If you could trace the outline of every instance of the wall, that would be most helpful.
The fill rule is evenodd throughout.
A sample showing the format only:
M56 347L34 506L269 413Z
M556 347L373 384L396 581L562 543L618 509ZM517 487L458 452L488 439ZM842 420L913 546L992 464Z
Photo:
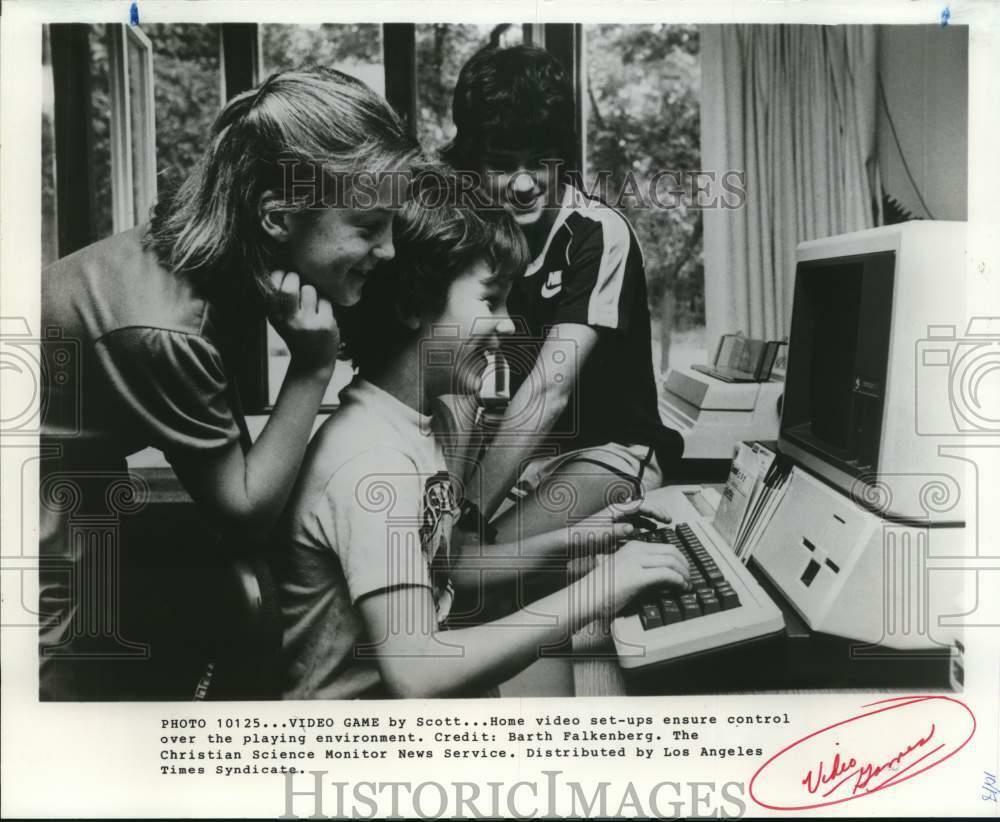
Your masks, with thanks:
M968 124L968 28L957 26L879 26L879 68L888 104L901 146L914 179L935 219L967 220ZM878 154L883 188L916 217L924 218L928 216L904 170L884 109L879 105Z

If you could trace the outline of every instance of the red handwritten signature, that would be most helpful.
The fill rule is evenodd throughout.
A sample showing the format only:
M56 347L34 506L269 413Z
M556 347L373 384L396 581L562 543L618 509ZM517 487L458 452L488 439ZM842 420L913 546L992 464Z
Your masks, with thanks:
M966 745L975 733L976 721L972 711L961 701L945 696L920 695L892 698L864 705L865 712L834 723L792 743L770 758L754 775L750 784L750 796L761 806L775 810L803 810L837 804L866 796L913 778L953 756Z

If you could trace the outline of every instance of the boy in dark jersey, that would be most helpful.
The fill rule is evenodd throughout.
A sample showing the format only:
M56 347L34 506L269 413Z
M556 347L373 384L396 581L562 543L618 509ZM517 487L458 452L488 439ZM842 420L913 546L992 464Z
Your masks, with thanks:
M487 199L512 213L529 243L531 260L525 275L514 283L508 303L511 316L527 333L505 344L512 375L512 398L491 449L486 453L469 489L487 515L499 511L496 523L502 536L539 532L566 525L567 516L586 516L616 498L640 495L659 484L683 451L681 437L660 423L651 354L650 323L642 252L631 226L622 214L570 184L565 173L575 154L574 102L570 79L558 61L545 50L520 45L509 49L484 48L463 67L455 90L453 114L458 134L442 154L453 167L474 173ZM552 502L564 481L573 487L571 510ZM503 515L516 502L516 515Z

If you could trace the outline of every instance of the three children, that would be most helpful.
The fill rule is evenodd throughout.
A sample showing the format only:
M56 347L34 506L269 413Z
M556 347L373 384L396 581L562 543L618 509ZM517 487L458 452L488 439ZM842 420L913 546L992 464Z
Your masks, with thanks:
M561 66L543 50L521 48L484 51L463 68L455 95L456 138L446 155L453 165L478 172L500 207L482 211L454 201L430 207L417 198L396 215L395 189L378 186L362 205L344 202L344 178L410 169L419 147L387 104L354 78L332 71L285 72L229 103L215 122L210 149L187 183L159 204L150 223L60 259L43 277L43 325L80 344L82 382L49 386L42 442L56 456L43 462L41 486L41 698L50 699L112 698L129 690L82 630L89 615L62 569L68 562L85 581L103 560L72 537L60 483L99 483L102 491L127 475L124 457L151 444L165 453L185 487L224 531L250 538L268 532L281 514L287 554L279 560L290 698L481 694L599 615L613 612L648 584L685 584L687 565L672 547L635 542L610 553L630 532L621 509L607 509L624 479L632 496L657 483L678 449L657 418L641 250L626 219L549 170L550 158L569 166L574 146L571 87ZM481 585L485 568L512 578L565 551L574 537L565 518L538 502L539 483L570 479L578 487L578 514L602 513L573 526L603 545L604 558L584 577L532 606L556 617L544 627L526 627L515 615L484 625L460 628L451 609L457 588ZM501 430L505 445L486 452L470 485L455 482L431 413L442 395L477 392L486 359L517 331L507 302L527 336L516 344L529 356ZM290 347L291 365L270 418L255 443L249 440L231 373L245 334L265 313ZM337 411L305 448L341 340L359 371ZM517 517L498 518L496 541L453 534L456 524L489 520L520 477ZM541 408L526 427L518 422L527 406Z

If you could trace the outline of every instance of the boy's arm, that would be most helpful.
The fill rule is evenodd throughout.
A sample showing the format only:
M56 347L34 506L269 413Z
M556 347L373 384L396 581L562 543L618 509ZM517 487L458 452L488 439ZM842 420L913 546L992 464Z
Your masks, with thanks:
M646 498L613 505L565 528L534 535L512 542L485 543L479 535L456 528L453 532L452 550L453 554L452 579L456 588L477 588L483 584L498 585L545 566L550 566L556 560L563 562L609 552L615 545L628 539L635 533L635 526L628 521L633 516L645 517L661 525L669 525L672 520L669 510L654 492Z
M598 342L598 331L584 324L563 323L555 326L545 340L530 373L511 400L497 428L494 447L487 451L468 485L468 494L488 516L495 512L523 469L523 464L552 428L567 406L579 373Z
M523 611L483 626L440 632L433 623L434 607L429 590L421 588L398 588L366 598L358 604L372 643L365 648L376 654L385 685L396 696L414 698L445 696L490 687L509 678L536 660L541 649L560 643L599 616L614 614L645 586L669 584L682 587L688 580L688 566L673 546L631 542L601 563L583 579L531 605L533 619L525 620ZM538 613L555 617L539 625Z
M501 422L494 447L486 453L479 471L470 484L469 494L478 496L477 505L489 516L495 512L523 469L523 462L547 435L566 408L583 368L597 345L600 333L614 333L627 327L631 320L630 308L645 280L641 251L628 222L620 215L596 219L584 217L575 212L565 220L574 235L566 252L567 262L550 329L529 375L518 390Z
M453 562L452 580L457 588L474 588L486 583L490 585L502 584L555 562L564 563L574 558L607 552L634 533L635 527L625 520L634 515L650 517L664 524L672 520L664 505L638 500L618 505L611 506L565 528L527 537L514 541L491 543L482 540L479 534L455 529L453 533Z
M475 589L484 584L499 585L544 567L552 567L554 563L565 563L576 556L607 552L631 535L636 529L621 517L602 512L572 525L542 534L537 534L514 541L492 543L483 541L479 535L466 531L453 530L453 561L451 578L457 589Z

